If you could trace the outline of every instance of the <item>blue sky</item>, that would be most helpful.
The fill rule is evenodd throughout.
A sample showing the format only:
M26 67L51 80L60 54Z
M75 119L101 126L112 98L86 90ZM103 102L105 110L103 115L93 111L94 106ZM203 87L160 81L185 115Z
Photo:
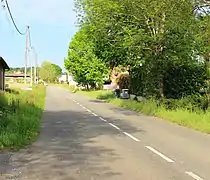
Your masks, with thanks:
M48 60L59 65L63 68L63 60L67 55L68 46L69 42L75 33L77 28L76 27L76 14L73 9L74 9L74 0L18 0L8 0L10 7L12 13L17 25L21 32L24 32L26 28L27 23L30 27L32 43L35 47L38 54L38 63L41 64L44 60ZM25 50L25 37L18 34L14 28L7 11L0 7L0 54L7 62L10 67L17 67L24 66Z

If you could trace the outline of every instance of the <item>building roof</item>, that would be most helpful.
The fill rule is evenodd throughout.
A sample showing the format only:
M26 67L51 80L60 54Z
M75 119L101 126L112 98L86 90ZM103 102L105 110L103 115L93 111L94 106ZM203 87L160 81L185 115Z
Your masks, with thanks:
M9 67L3 58L0 56L0 65L2 65L4 69L5 69L9 70L10 68Z
M5 77L12 77L16 78L21 77L25 77L25 74L23 73L19 73L17 74L5 74ZM30 75L26 75L26 77L30 77Z

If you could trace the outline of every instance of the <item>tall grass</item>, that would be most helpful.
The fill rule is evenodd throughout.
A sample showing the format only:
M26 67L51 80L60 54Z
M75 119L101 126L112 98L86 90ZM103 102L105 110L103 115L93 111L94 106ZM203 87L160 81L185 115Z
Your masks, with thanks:
M191 110L193 109L197 109L191 104L187 102L189 101L182 99L183 100L178 100L175 102L172 101L173 108L169 109L167 103L167 108L166 106L166 102L162 103L158 102L155 100L150 100L139 102L132 100L127 100L119 99L115 98L115 97L112 92L93 91L89 91L82 94L98 99L102 99L115 105L121 107L139 112L148 115L155 116L168 121L197 130L202 132L209 133L210 133L210 111L208 108L205 112L201 110Z
M28 91L14 90L0 94L0 149L7 148L13 149L21 147L29 144L35 140L39 132L40 124L41 119L44 106L45 99L45 95L46 91L44 86L34 86L32 91Z

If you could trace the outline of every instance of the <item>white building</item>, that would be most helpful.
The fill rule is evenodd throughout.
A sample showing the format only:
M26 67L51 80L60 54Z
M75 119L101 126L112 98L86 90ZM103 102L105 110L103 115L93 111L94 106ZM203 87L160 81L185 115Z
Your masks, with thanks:
M71 85L76 85L77 83L73 80L73 76L72 76L68 74L64 74L64 72L58 80L59 80L59 83L65 83Z
M58 78L60 84L61 83L67 83L67 79L68 81L67 76L66 74L63 74Z

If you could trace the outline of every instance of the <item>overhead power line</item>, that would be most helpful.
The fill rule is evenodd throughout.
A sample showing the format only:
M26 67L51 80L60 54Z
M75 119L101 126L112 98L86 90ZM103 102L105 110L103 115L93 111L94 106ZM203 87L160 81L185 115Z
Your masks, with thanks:
M28 25L27 24L25 33L22 33L18 28L15 22L13 17L8 3L7 0L0 0L0 2L2 2L4 3L2 7L5 8L7 8L8 11L13 24L17 32L21 35L25 35L26 37L26 41L25 58L25 85L27 81L26 79L27 73L28 57L30 50L32 50L34 54L34 83L37 83L38 78L37 77L37 54L33 45L32 46L31 35L30 30ZM29 58L30 62L31 70L31 86L33 83L33 73L32 58Z
M20 35L25 35L25 33L22 33L18 28L15 22L13 17L8 3L7 0L5 0L6 7L9 13L11 19L15 28Z

